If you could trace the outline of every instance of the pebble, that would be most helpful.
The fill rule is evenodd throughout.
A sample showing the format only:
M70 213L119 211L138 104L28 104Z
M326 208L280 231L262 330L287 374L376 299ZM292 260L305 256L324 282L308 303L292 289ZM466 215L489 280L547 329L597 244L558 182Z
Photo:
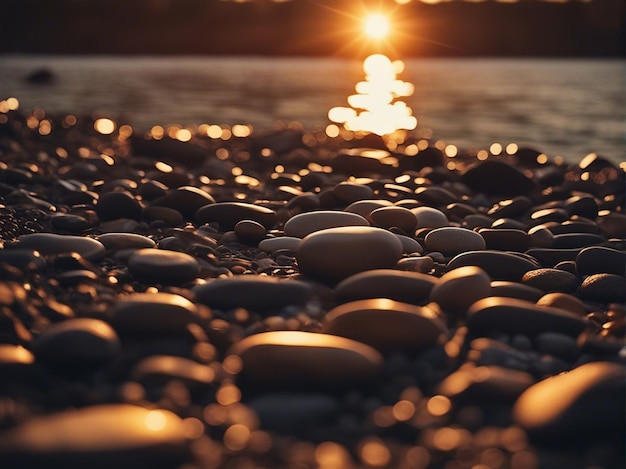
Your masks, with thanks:
M392 202L382 199L369 199L365 200L360 200L352 203L347 206L343 211L353 213L360 215L367 220L369 224L373 223L370 215L372 211L380 208L389 207L393 206Z
M578 277L571 273L560 269L542 268L529 271L524 274L522 278L522 283L539 289L547 293L552 292L571 293L575 291L581 283Z
M197 223L202 224L214 222L218 224L221 231L228 231L233 230L235 225L240 221L245 220L251 220L261 224L267 229L272 229L278 220L276 212L273 210L259 205L241 202L217 202L217 203L206 205L198 209L195 214L195 219Z
M434 285L430 293L430 300L436 302L446 312L457 314L464 314L471 304L480 299L490 296L491 292L491 280L485 271L478 267L474 266L464 266L447 272L441 277L439 282Z
M180 213L186 219L193 220L196 215L197 210L207 205L214 204L215 200L212 195L199 188L185 185L169 191L164 195L151 201L150 204L151 207L161 207L173 209Z
M428 306L423 307L396 301L385 298L374 298L345 303L330 310L325 317L324 331L329 334L341 336L361 342L383 351L398 349L403 350L420 350L439 343L447 332L447 328L438 314L438 310Z
M78 409L67 410L49 415L33 418L0 434L0 459L5 467L32 469L44 467L109 469L113 467L124 469L134 469L138 467L150 467L164 469L176 467L189 459L189 443L183 421L173 413L165 410L153 410L126 404L104 404Z
M442 253L447 256L454 256L458 254L470 251L480 251L485 250L486 246L484 238L480 234L468 229L457 227L443 227L434 229L427 234L424 239L426 251L437 251Z
M242 362L242 371L238 377L254 387L281 389L322 389L326 390L351 388L369 382L378 376L382 370L383 359L379 352L365 344L342 337L321 333L297 331L273 331L248 336L231 347L226 354L239 356Z
M587 309L584 303L578 298L569 294L556 292L558 293L549 293L544 295L536 301L537 304L543 306L548 306L562 309L578 315L583 316L587 314Z
M105 233L96 237L96 240L103 244L107 252L130 249L156 248L156 242L150 238L145 236L133 233Z
M225 278L215 279L194 287L192 291L195 296L196 300L210 307L225 311L237 308L243 308L258 312L266 312L291 305L304 305L312 297L312 287L307 283L297 280L255 275L244 275Z
M460 181L475 192L489 195L506 196L520 196L527 195L535 189L535 183L522 172L510 164L501 161L487 160L482 162L472 165L461 175Z
M142 215L142 207L138 200L130 193L125 191L114 191L101 194L95 207L96 212L100 221L106 221L115 220L123 218L139 221Z
M438 228L448 226L449 222L446 216L442 211L432 207L422 206L410 209L417 219L417 228Z
M420 304L427 300L432 289L438 282L437 278L430 275L414 272L391 269L374 269L353 275L340 282L334 289L334 297L337 302L344 303L357 300L373 298L386 298L400 302L415 304Z
M143 217L145 220L150 222L159 221L163 222L166 226L170 226L174 227L182 225L184 222L184 218L181 212L175 209L166 207L156 206L148 206L143 209Z
M447 270L451 270L465 266L476 266L481 268L489 275L492 280L503 280L519 282L528 271L535 270L541 266L527 257L513 253L497 251L479 250L475 251L461 253L451 259L447 265Z
M262 251L270 253L283 250L291 251L295 251L299 245L302 239L296 237L290 236L279 236L274 238L266 238L259 242L258 247Z
M408 234L413 233L417 225L417 219L414 213L410 210L406 208L397 206L391 206L389 207L384 207L373 210L370 214L370 218L374 226L388 229L392 227L396 227Z
M188 254L168 250L149 248L136 250L128 259L128 267L131 274L139 281L149 283L153 283L171 285L181 285L189 282L195 279L200 273L200 267L197 260Z
M33 233L20 236L15 246L20 249L28 249L37 251L44 256L49 256L74 252L91 261L98 261L105 257L105 248L103 244L95 239L87 237L68 235L63 235L48 233Z
M531 236L523 230L503 228L499 229L495 228L482 228L477 232L485 239L486 249L491 250L524 252L530 248L531 244Z
M258 222L250 220L242 220L237 223L234 228L235 233L239 239L247 243L256 244L263 239L266 235L266 228Z
M332 190L335 196L347 204L350 204L357 201L367 199L372 199L374 195L372 188L366 185L344 181L336 185Z
M598 273L586 277L582 282L578 291L582 299L604 303L622 303L626 301L626 283L623 276L614 274L602 273Z
M626 411L625 389L626 375L623 365L606 362L592 362L580 366L570 371L543 380L530 387L517 400L513 408L513 418L516 424L529 433L532 438L542 442L559 441L573 442L580 439L603 438L623 444L624 426L624 415Z
M425 274L431 272L435 265L435 262L430 252L428 256L412 256L404 257L398 261L395 267L396 268L402 271L406 271L423 273Z
M117 333L109 324L99 319L85 318L72 318L52 325L32 341L31 348L38 362L47 364L64 373L75 373L86 369L90 370L100 368L115 358L122 348Z
M351 275L368 270L377 269L392 268L402 256L402 244L398 238L390 232L379 228L360 226L351 226L325 229L313 233L305 237L297 248L296 256L301 272L305 275L326 282L335 284Z
M522 283L510 281L491 281L491 296L515 298L533 302L537 301L545 294L542 290Z
M351 212L328 210L319 210L321 211L306 212L293 216L285 223L284 228L285 235L293 237L302 238L314 232L330 228L354 226L369 226L369 222L361 216Z
M606 273L626 276L626 252L619 251L611 248L600 246L591 246L583 249L578 253L575 260L576 264L576 268L579 274L584 276L601 273Z
M186 336L190 325L197 324L202 320L198 307L188 299L178 294L162 292L154 293L134 293L120 298L110 309L107 320L121 336L145 336L149 337L158 336Z
M513 402L525 391L535 383L533 376L527 372L496 366L465 366L446 377L437 388L439 393L456 401L471 400L472 402L489 400L496 400L508 402Z
M512 298L500 297L489 297L477 301L467 310L467 326L471 332L478 334L490 331L501 331L507 333L519 333L534 336L543 332L558 332L576 337L587 327L587 321L579 316L562 309L539 305L526 301Z

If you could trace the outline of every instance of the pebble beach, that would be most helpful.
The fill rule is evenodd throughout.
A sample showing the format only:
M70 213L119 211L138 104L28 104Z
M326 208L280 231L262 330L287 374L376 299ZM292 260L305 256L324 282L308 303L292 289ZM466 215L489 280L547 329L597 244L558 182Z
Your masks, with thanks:
M155 126L145 135L111 119L20 111L3 101L0 110L0 468L325 469L397 468L402 469L622 469L625 463L626 368L625 317L626 287L626 180L623 168L595 153L575 162L553 160L533 148L446 152L433 141L408 135L396 139L339 131L333 136L292 124L261 132L241 126L186 129Z

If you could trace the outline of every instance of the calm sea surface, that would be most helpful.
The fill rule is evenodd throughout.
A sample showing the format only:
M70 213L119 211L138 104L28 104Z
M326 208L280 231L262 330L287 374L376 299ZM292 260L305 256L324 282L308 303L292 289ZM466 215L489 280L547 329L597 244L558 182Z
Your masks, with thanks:
M279 121L298 121L311 130L323 129L328 123L327 110L335 106L347 106L347 98L364 76L361 62L337 59L232 57L130 57L0 56L0 99L17 96L24 111L39 108L52 112L97 113L121 120L143 130L157 124L252 124L257 131L271 128ZM618 162L626 160L626 65L622 60L410 59L399 78L415 85L415 94L404 100L418 118L418 130L432 129L434 137L464 148L486 148L493 143L529 145L552 156L560 155L573 162L592 151ZM48 85L33 85L24 80L26 74L44 66L55 73L56 80Z

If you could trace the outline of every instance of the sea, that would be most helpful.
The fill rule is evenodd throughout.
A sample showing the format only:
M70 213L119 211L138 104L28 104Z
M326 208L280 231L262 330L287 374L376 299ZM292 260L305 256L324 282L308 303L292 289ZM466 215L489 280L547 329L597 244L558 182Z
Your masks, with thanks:
M155 125L248 124L256 131L269 130L290 123L299 123L308 131L322 130L330 123L327 110L337 106L345 106L357 83L366 79L362 60L333 58L294 58L187 56L62 56L0 55L0 100L15 96L24 112L39 109L52 113L91 114L129 124L141 132ZM559 156L574 163L592 151L619 164L626 160L626 62L618 59L601 59L412 58L403 60L405 69L396 77L415 86L413 94L402 99L417 119L418 126L414 132L469 150L487 149L494 143L532 147L551 157ZM32 71L49 69L54 79L46 84L30 83L26 78Z

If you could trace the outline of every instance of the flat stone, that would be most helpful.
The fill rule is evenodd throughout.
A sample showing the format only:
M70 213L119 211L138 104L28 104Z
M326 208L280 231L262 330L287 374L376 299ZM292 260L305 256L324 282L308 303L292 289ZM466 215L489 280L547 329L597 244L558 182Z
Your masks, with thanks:
M476 266L481 268L489 275L492 280L505 280L519 282L526 272L539 268L541 266L528 258L523 256L508 252L480 250L479 251L465 252L459 254L450 260L447 265L447 270L452 270L464 266Z
M544 295L536 301L537 304L543 306L548 306L562 309L581 316L585 316L587 313L587 309L584 303L578 298L569 294L556 292L554 293L548 293Z
M587 327L587 321L579 316L561 309L545 306L537 305L533 303L518 299L502 297L489 297L477 301L467 310L467 325L472 333L482 333L488 331L500 331L513 334L522 334L534 336L543 332L558 332L576 337Z
M437 389L439 393L455 400L469 400L474 403L477 401L496 400L508 402L513 402L525 391L535 383L533 376L527 372L496 366L465 366L451 374L442 381Z
M368 199L366 200L360 200L352 203L345 208L344 211L360 215L367 220L371 224L372 222L370 214L373 211L380 208L393 206L392 202L382 199Z
M45 416L31 418L25 422L0 434L0 459L5 467L32 469L45 467L68 468L87 467L97 469L150 467L166 469L177 467L189 458L188 441L182 420L171 412L164 410L152 410L125 404L104 404L75 410L68 410Z
M468 229L457 227L443 227L434 229L427 234L424 239L426 251L437 251L442 253L447 256L453 256L464 252L473 251L484 251L486 246L484 238L480 234Z
M491 281L491 296L507 297L520 299L532 302L536 302L538 300L544 295L543 291L537 288L517 282L509 281Z
M578 439L601 438L623 443L624 431L624 416L626 409L625 391L626 373L622 364L606 362L592 362L580 366L570 371L543 380L530 387L519 398L513 408L513 418L516 424L529 433L531 437L543 442L559 440L571 442Z
M432 207L422 206L410 209L417 219L417 228L438 228L448 226L449 222L446 216L442 211Z
M399 234L395 234L401 242L404 254L418 255L423 254L424 249L420 243L415 239L411 237L405 235Z
M274 238L266 238L259 242L258 247L261 250L265 252L272 253L281 250L295 251L299 245L302 239L296 237L290 236L279 236Z
M437 278L423 273L390 269L374 269L353 275L340 282L334 289L334 297L337 302L344 303L357 300L375 298L386 298L400 302L414 304L421 304L427 300L432 289L438 282Z
M606 273L626 276L626 253L615 249L601 246L591 246L583 249L578 253L575 260L578 273L583 276L600 273Z
M197 301L210 307L225 311L237 308L244 308L258 312L265 312L291 305L304 305L311 298L312 288L309 284L296 280L265 276L251 275L242 275L211 280L201 285L196 286L192 289Z
M33 340L31 349L38 361L60 369L65 372L72 372L84 369L96 369L112 361L121 350L121 346L117 333L109 324L99 319L85 318L72 318L53 324Z
M300 244L296 252L297 261L302 273L307 276L329 283L336 283L354 274L368 270L389 268L393 267L402 255L402 243L393 233L379 228L359 226L326 229L315 232L305 237Z
M96 239L101 243L102 243L107 251L115 251L125 249L133 249L154 248L156 245L155 241L145 236L133 233L105 233L100 235Z
M375 298L355 301L340 305L328 311L325 317L324 331L329 334L337 335L358 341L384 351L397 349L404 350L416 350L423 349L440 342L447 332L447 328L438 314L438 308L423 307L396 301L385 298Z
M560 269L544 268L532 270L525 273L522 278L522 283L535 287L547 293L553 292L570 293L575 291L580 284L578 277L571 273Z
M197 260L191 256L185 253L161 249L146 248L135 251L128 259L128 267L131 274L142 282L172 285L181 285L193 280L200 274L200 268Z
M271 229L278 221L276 211L259 205L241 202L220 202L212 204L203 206L196 211L195 218L197 223L202 224L216 222L222 231L231 231L238 222L242 220L250 220L258 222L267 229Z
M342 337L322 333L295 331L274 331L255 334L247 337L235 344L228 350L227 355L236 355L241 358L243 367L237 378L255 388L288 389L292 388L312 390L321 388L325 390L342 389L359 386L376 378L382 370L382 356L374 348L359 342Z
M405 233L409 234L413 233L417 225L417 219L414 213L410 210L406 208L397 206L391 206L389 207L384 207L373 210L370 215L373 225L383 228L388 229L392 227L396 227L400 229Z
M96 212L100 221L105 221L116 220L122 218L140 221L142 213L142 207L138 200L131 194L125 191L113 191L101 194L95 207Z
M553 248L558 249L568 249L583 248L603 243L607 240L602 236L591 233L567 233L563 234L554 235L553 244Z
M626 283L623 276L619 275L604 273L600 273L587 276L580 285L579 290L580 297L586 300L595 301L603 303L622 303L626 301Z
M294 216L287 221L284 226L285 235L294 237L303 238L311 233L330 228L354 226L369 226L369 222L361 216L351 212L328 210L320 210L322 211L306 212Z
M478 267L474 266L464 266L447 272L441 277L439 282L432 289L430 295L430 300L436 302L446 312L450 312L456 314L464 314L471 304L480 299L490 296L491 292L491 282L490 278L485 271Z
M485 239L486 249L491 250L524 252L530 248L531 242L531 238L529 234L522 230L518 229L512 229L482 228L477 232Z
M108 317L108 321L120 335L147 336L175 336L188 335L188 325L199 323L201 319L198 308L195 304L183 296L171 293L158 292L156 293L135 293L122 297L112 306Z
M41 255L46 256L75 252L87 259L91 261L98 261L105 257L105 249L104 245L95 239L81 236L63 235L48 233L33 233L18 237L18 241L14 247L21 249L28 249L38 251Z
M150 202L150 206L164 207L177 210L187 219L193 219L200 208L215 203L215 199L207 192L197 187L185 185L169 191L164 195Z

